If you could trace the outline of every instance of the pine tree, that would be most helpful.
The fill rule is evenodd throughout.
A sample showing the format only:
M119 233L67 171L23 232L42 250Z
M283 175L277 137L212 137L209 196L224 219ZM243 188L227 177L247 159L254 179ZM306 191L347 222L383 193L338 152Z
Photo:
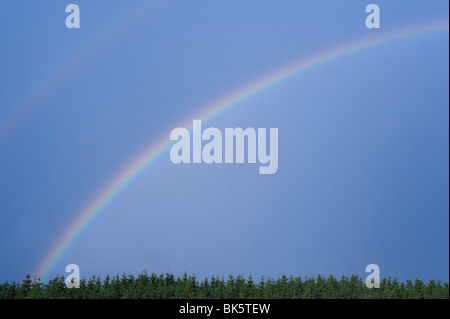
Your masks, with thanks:
M284 273L277 281L276 298L283 299L289 298L288 297L288 290L287 277Z
M111 298L116 299L122 299L123 297L122 287L120 278L118 274L111 280ZM148 297L151 298L151 296Z
M337 298L338 288L338 282L336 278L333 276L331 275L330 274L326 280L324 293L323 294L324 298L329 299L335 299Z
M446 281L443 286L443 289L441 291L440 298L445 299L449 299L449 285Z
M403 297L402 292L400 288L399 283L396 277L395 277L392 283L393 287L393 291L391 297L394 299L402 299Z
M262 276L257 286L257 294L256 298L262 299L265 298L264 289L265 291L265 278L266 277Z
M62 276L57 275L54 279L49 280L49 281L44 287L44 298L53 299L67 299L64 277Z
M100 298L105 299L110 299L112 295L111 279L109 275L108 274L105 278L101 287L101 294Z
M40 299L43 291L43 285L40 281L40 278L38 278L34 277L31 287L31 290L27 298L32 299Z
M299 276L295 278L294 283L295 290L295 294L293 297L293 298L297 298L299 299L303 298L303 284L301 276Z
M30 274L28 274L27 273L26 278L20 286L18 290L17 296L14 298L19 299L26 299L29 294L30 294L32 287L32 282Z
M214 298L226 298L226 287L224 277L222 276L221 278L217 277L215 279L215 283L216 287L214 291Z
M7 280L2 286L2 291L0 297L2 299L14 299L16 294L16 285L14 281L11 285Z
M21 284L15 283L0 283L0 299L29 298L68 298L72 299L91 298L111 298L115 299L124 298L226 298L331 298L387 298L391 299L408 298L441 298L448 299L449 293L449 285L432 279L426 284L417 278L413 283L409 278L405 283L389 277L381 280L379 289L367 289L364 283L360 277L353 275L349 278L342 276L339 281L331 275L327 277L320 275L316 278L287 277L283 275L275 281L269 278L266 282L264 275L259 282L255 283L250 275L248 279L241 274L236 278L230 275L227 281L226 279L212 276L209 281L207 277L199 283L194 275L188 277L186 273L181 277L176 278L170 273L157 275L153 273L149 277L145 271L136 278L132 275L120 277L117 275L111 279L108 275L103 282L100 276L93 276L89 279L80 279L80 289L66 289L64 277L57 276L44 285L36 277L32 282L29 274Z
M274 284L273 280L269 277L266 282L264 286L264 298L267 299L271 299L275 298L274 293L274 287L273 289Z
M416 279L414 285L413 291L413 295L415 299L424 299L425 297L425 286L422 280Z
M226 298L229 299L233 299L237 298L235 283L235 280L233 276L231 275L230 275L226 284L227 289L226 290Z
M203 299L207 298L211 298L212 293L211 292L211 287L207 278L205 278L200 285L199 290L198 298L202 298Z
M315 280L316 279L312 278L305 277L304 287L302 299L314 299L315 297Z
M245 278L241 275L238 275L236 279L235 288L235 294L237 298L241 299L245 298L246 288L246 282Z

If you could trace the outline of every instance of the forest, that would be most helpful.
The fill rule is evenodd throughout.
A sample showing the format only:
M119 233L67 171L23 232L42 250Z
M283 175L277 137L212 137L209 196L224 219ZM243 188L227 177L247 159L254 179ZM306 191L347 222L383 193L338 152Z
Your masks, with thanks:
M409 279L404 282L400 282L395 278L383 278L380 283L380 288L367 289L364 280L355 274L349 277L343 276L339 279L331 275L327 276L319 275L315 277L296 277L283 275L276 279L262 277L259 281L253 281L251 275L247 278L241 275L234 277L230 275L226 278L213 276L209 279L198 280L194 275L184 275L176 277L172 274L148 274L144 271L136 277L131 274L119 276L107 277L93 276L88 279L81 279L79 288L67 289L64 276L57 276L42 284L39 279L32 279L29 274L22 282L7 282L0 284L0 299L198 299L347 299L449 299L449 286L447 282L436 281L432 279L427 283L417 279L413 281Z

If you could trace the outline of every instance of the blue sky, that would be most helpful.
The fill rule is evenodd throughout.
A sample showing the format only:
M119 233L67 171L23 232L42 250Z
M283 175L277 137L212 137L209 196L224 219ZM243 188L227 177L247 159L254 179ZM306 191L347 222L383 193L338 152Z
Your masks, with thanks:
M238 274L261 276L333 274L337 276L355 274L365 277L366 264L379 264L382 276L448 280L449 268L449 153L448 32L396 42L334 61L272 87L208 123L207 127L279 128L279 169L275 175L258 175L258 165L174 165L166 154L120 194L95 222L85 230L50 273L63 275L66 264L79 264L82 276L147 272L189 273L199 276ZM277 1L97 1L75 0L81 10L81 29L65 28L65 2L5 0L0 11L0 174L0 282L24 279L25 274L33 272L52 246L81 210L122 168L145 148L180 125L217 98L294 61L356 40L387 34L399 28L448 19L448 1L376 1L381 11L381 29L366 29L365 3L358 1ZM23 114L11 126L11 114L23 110Z

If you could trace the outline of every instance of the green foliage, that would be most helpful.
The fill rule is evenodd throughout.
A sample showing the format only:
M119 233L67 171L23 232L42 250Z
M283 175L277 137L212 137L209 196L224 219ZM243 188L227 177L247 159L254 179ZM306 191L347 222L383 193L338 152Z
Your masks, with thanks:
M362 279L355 275L348 277L342 276L340 280L331 275L327 277L320 275L315 278L303 278L283 275L276 279L262 277L258 282L254 282L251 276L247 278L241 275L236 277L230 276L226 279L213 276L199 281L194 275L188 276L185 272L180 278L168 273L157 275L153 272L150 276L145 270L135 278L132 274L112 277L107 276L103 279L99 276L93 276L89 279L80 279L80 288L68 289L65 285L64 277L58 276L50 280L46 284L42 284L39 278L32 280L29 274L22 283L6 282L0 285L0 299L149 299L165 299L208 298L221 299L225 298L236 299L254 298L259 299L393 299L449 299L449 284L431 279L427 284L417 278L414 282L409 279L404 283L399 283L397 279L389 277L381 280L379 289L368 289Z

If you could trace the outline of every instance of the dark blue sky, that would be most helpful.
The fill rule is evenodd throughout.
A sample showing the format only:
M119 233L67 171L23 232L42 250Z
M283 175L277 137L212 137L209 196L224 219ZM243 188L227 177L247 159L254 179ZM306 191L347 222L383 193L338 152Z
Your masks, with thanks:
M79 264L82 275L151 272L193 273L199 276L238 274L261 276L335 274L365 276L365 266L374 263L380 266L382 276L448 280L449 268L449 60L448 32L404 40L343 58L292 78L248 100L207 124L223 130L227 127L279 128L279 169L275 175L258 175L258 165L174 165L167 153L115 199L98 220L87 228L50 274L63 274L67 263ZM81 8L81 29L71 31L65 27L65 3L54 1L4 0L0 12L0 179L0 282L18 280L35 270L47 252L84 206L132 159L161 136L169 138L170 130L189 119L211 101L298 59L357 40L389 33L400 28L448 19L448 1L376 1L381 10L381 30L368 30L365 25L365 3L358 1L245 1L75 1Z

